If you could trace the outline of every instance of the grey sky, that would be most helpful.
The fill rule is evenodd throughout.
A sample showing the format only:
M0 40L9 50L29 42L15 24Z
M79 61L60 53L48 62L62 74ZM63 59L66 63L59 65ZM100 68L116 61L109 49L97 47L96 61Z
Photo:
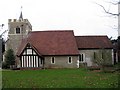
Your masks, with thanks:
M33 31L50 30L74 30L75 35L107 35L110 37L117 38L117 29L113 29L115 24L115 27L117 27L117 17L113 17L104 13L103 9L99 6L92 2L96 2L103 5L108 9L110 8L110 11L116 13L117 13L117 6L114 6L105 2L106 1L112 1L110 0L0 0L0 12L1 10L0 19L0 24L4 23L5 25L5 29L7 29L7 25L8 19L12 19L17 18L18 20L21 10L21 6L23 7L22 12L23 10L23 17L29 19L33 27ZM0 33L2 32L1 30Z

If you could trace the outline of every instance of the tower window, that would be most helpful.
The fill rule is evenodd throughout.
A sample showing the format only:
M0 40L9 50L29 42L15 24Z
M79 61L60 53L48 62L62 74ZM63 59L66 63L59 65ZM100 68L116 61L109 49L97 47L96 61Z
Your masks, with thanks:
M16 34L20 34L20 28L18 26L16 29Z

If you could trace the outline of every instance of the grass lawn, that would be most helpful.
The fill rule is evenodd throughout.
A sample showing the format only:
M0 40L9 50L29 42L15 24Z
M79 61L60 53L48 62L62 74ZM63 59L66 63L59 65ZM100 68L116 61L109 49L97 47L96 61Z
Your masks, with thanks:
M15 71L17 70L5 71L3 69L2 74L2 87L5 88L117 88L118 86L118 73L114 72L115 73L107 73L91 71L87 70L83 68L79 69L55 69L37 70L31 70Z

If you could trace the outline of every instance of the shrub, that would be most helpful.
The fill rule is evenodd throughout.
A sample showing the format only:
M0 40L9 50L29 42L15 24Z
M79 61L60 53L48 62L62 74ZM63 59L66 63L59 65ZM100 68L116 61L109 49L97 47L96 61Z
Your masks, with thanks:
M5 63L7 62L2 62L2 69L6 69L9 68L7 64Z
M14 51L12 49L8 49L6 52L5 57L5 62L7 66L11 68L14 64L15 66L15 58Z

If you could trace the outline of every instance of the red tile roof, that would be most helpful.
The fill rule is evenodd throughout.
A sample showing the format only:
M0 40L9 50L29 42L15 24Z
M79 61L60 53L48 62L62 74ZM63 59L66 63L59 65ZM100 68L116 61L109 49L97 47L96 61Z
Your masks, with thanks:
M36 49L39 54L44 55L77 55L79 53L78 50L76 42L73 31L71 30L66 30L62 31L64 30L60 31L61 30L57 31L36 31L29 33L28 37L22 41L18 51L17 53L18 57L22 52L26 45L29 43Z
M107 36L75 36L78 48L81 49L92 49L105 48L112 48L112 44L108 38Z

